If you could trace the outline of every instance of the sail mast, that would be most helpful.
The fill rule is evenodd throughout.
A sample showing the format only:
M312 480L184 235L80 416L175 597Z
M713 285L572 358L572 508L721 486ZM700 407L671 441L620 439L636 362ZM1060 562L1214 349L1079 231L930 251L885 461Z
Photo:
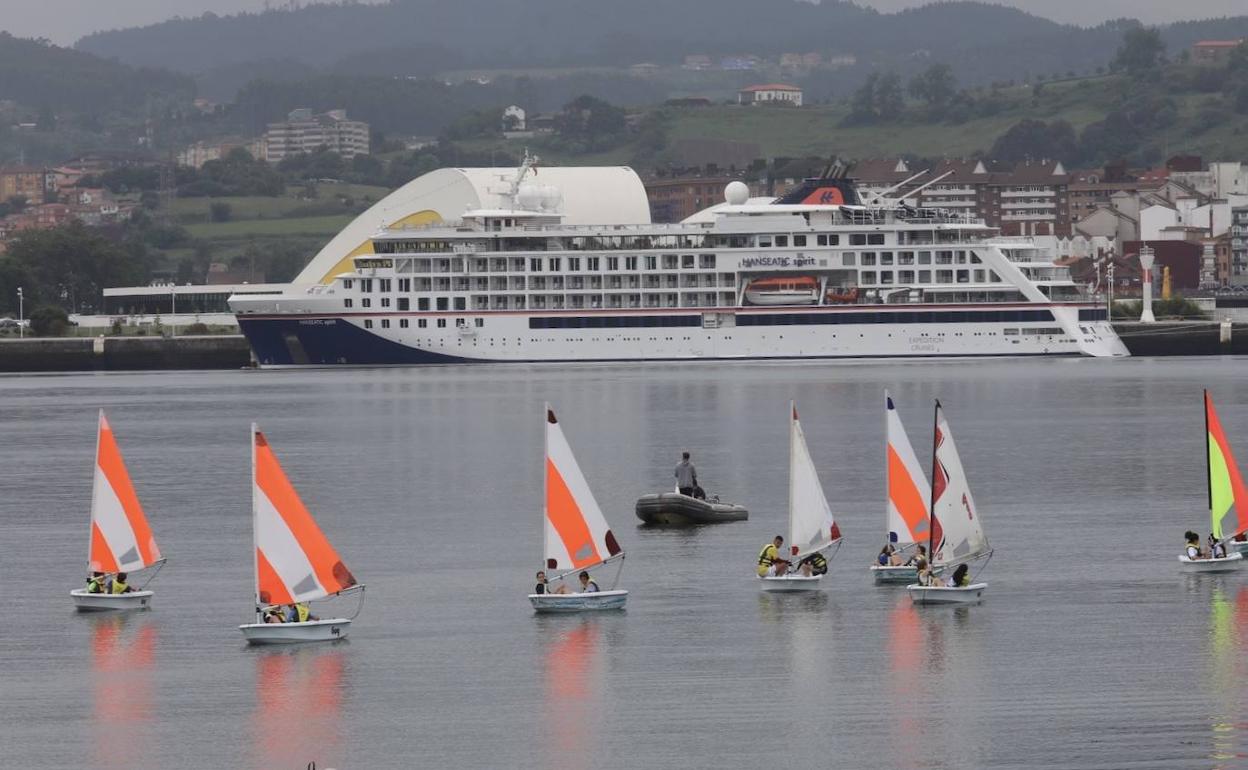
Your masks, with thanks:
M1214 530L1218 529L1218 522L1214 520L1215 514L1213 509L1212 490L1212 444L1210 440L1209 425L1210 402L1208 390L1204 389L1203 393L1204 407L1204 435L1203 439L1206 451L1206 478L1207 500L1211 518L1211 525Z
M91 565L91 558L94 535L96 509L96 500L98 499L101 474L99 470L99 463L101 436L105 419L104 410L100 407L97 424L97 438L95 452L93 458L93 480L92 499L88 532L88 569Z
M796 476L795 472L796 454L796 429L797 419L795 401L791 400L790 405L790 428L789 487L789 505L788 542L790 553L796 552L796 527L794 519L795 515L795 482Z
M885 417L884 470L885 492L886 543L891 543L890 528L891 519L889 511L890 501L890 459L889 454L890 450L889 421L889 411L888 406L890 402L889 392L886 388L885 395L886 408L884 413Z
M934 409L932 449L932 462L929 501L929 541L927 558L929 565L934 565L936 541L935 540L937 525L935 514L936 492L936 482L938 470L937 451L938 446L940 401L936 398Z
M251 423L250 436L251 480L253 546L252 550L253 564L254 597L257 614L260 610L260 596L259 587L260 583L258 559L259 548L258 535L258 487L256 453L257 423Z
M543 427L543 439L544 447L542 469L542 502L541 517L543 537L543 552L542 565L544 570L549 567L546 540L549 536L548 530L549 512L549 472L548 467L550 462L549 441L550 425L553 420L553 413L549 402L544 402Z

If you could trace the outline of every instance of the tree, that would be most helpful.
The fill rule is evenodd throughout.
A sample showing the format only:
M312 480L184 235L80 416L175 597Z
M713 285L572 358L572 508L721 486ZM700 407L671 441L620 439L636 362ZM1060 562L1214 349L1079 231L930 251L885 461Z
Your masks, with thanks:
M1124 71L1133 76L1140 76L1155 71L1164 59L1165 45L1157 28L1140 26L1127 29L1123 36L1123 41L1111 65L1113 69Z
M210 203L210 217L211 221L220 223L230 221L232 217L232 207L228 202L220 201Z
M876 85L875 93L876 99L876 111L879 118L884 121L890 121L899 118L904 111L904 96L901 78L896 72L888 72L881 76Z
M30 315L30 326L36 336L45 337L62 336L69 327L69 319L64 309L51 305L44 305L34 310Z
M1071 161L1077 156L1078 144L1075 131L1069 123L1060 119L1049 123L1040 120L1028 119L1015 124L994 142L990 154L993 159L1010 163L1017 163L1027 160L1053 159Z
M927 70L911 79L908 88L910 95L914 98L925 103L933 113L942 112L957 92L957 82L949 65L941 63L931 65Z
M603 143L623 132L625 125L625 115L624 110L600 99L583 94L565 105L555 119L555 127L558 134L565 138L582 139L597 144Z

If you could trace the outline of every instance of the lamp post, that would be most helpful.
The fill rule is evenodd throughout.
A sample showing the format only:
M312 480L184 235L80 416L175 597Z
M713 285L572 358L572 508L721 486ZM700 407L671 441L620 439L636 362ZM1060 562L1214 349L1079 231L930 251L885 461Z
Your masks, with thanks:
M176 336L176 285L171 288L171 304L172 302L170 321L170 336Z
M17 287L17 294L19 301L19 338L24 338L24 295L22 287Z
M1144 323L1156 323L1152 308L1153 292L1152 269L1155 258L1153 250L1146 246L1141 248L1139 258L1142 270L1142 310L1140 321Z

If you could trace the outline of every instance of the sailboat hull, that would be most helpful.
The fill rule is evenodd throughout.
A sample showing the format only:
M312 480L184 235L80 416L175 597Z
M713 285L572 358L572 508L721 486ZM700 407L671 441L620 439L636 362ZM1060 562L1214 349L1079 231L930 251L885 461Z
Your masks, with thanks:
M907 590L913 603L921 605L930 604L974 604L982 601L982 595L988 584L984 583L973 583L966 586L925 586L916 584L907 586Z
M918 578L917 569L912 566L890 566L872 565L870 568L875 584L914 584Z
M154 592L149 590L135 591L124 594L114 594L90 593L83 589L77 589L70 592L78 611L84 612L132 611L149 609Z
M1213 573L1235 571L1239 569L1245 561L1242 553L1234 552L1221 559L1190 559L1185 555L1178 556L1181 571L1188 573Z
M1228 544L1235 553L1243 554L1248 553L1248 541L1243 541L1231 540Z
M254 645L292 644L333 641L347 637L351 619L341 618L333 618L290 623L257 623L240 625L239 628L248 643Z
M528 597L535 611L541 613L570 613L624 609L628 594L626 589L584 593L552 594L530 594Z
M809 591L822 590L821 582L823 575L807 576L800 575L787 575L775 577L760 577L760 587L765 592L776 593L805 592Z

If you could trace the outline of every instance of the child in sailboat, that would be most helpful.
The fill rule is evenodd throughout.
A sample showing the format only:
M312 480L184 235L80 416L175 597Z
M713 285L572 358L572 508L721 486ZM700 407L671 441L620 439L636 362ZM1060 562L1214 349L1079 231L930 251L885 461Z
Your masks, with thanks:
M802 575L807 577L823 575L827 573L827 560L821 553L814 553L804 558L799 564L799 570Z
M580 584L580 593L590 593L599 592L600 588L595 581L591 579L587 571L580 572L578 577Z
M1225 544L1216 539L1213 533L1210 533L1209 538L1209 551L1213 559L1225 558L1227 555Z
M130 593L134 590L126 583L128 577L126 573L119 571L109 583L108 593L113 594L123 594Z
M1204 554L1200 547L1200 543L1198 534L1190 530L1185 532L1185 554L1189 560L1195 560L1204 558Z
M86 591L89 593L98 594L104 592L105 575L101 572L95 571L91 575L87 580Z
M537 582L534 590L534 594L568 594L569 590L566 585L549 586L545 571L539 570L536 574L536 578Z
M915 553L905 562L904 566L913 566L919 571L925 570L927 566L927 560L926 545L918 544L915 549Z

